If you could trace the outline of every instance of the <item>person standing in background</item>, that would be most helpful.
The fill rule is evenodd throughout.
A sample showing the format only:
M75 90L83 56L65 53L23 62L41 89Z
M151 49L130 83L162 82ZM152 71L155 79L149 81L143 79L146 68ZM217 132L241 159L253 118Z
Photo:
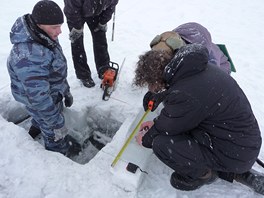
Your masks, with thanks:
M107 40L106 36L107 26L107 22L111 19L116 7L118 0L84 0L64 0L65 5L64 10L65 15L67 19L67 23L70 31L69 37L71 44L72 57L76 75L81 81L84 86L90 88L96 86L91 76L91 71L87 62L87 58L84 46L84 35L83 31L84 25L86 22L90 30L93 42L93 46L94 58L99 79L103 79L104 72L109 68L110 57L109 57Z

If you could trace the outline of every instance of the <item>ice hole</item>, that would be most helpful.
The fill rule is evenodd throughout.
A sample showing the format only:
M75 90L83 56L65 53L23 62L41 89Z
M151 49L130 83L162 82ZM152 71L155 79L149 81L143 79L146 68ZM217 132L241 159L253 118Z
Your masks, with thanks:
M117 120L111 112L112 111L107 111L100 109L95 108L97 107L89 107L82 113L78 112L68 109L66 109L65 113L66 125L69 130L69 134L76 138L83 146L83 151L79 155L72 158L72 160L81 164L84 164L90 161L106 144L110 142L122 124L121 120Z
M85 164L89 162L107 143L109 143L122 124L122 121L116 119L111 113L111 111L107 111L93 107L89 107L81 111L78 111L70 109L65 108L63 112L64 112L66 126L69 130L69 134L76 138L79 143L83 146L83 151L77 156L72 157L71 159L76 162L81 164ZM11 106L14 108L5 109L2 115L7 121L15 123L19 126L23 128L28 131L31 125L31 118L22 120L28 116L24 107L20 105L15 105L15 109L13 105ZM41 134L34 139L44 146L44 143Z

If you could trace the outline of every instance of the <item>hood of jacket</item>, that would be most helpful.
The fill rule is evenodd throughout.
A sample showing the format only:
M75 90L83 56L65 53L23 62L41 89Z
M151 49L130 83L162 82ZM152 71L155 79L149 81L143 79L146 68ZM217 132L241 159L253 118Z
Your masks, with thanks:
M10 36L10 40L12 44L16 44L21 43L33 41L33 37L30 34L29 29L28 31L28 26L25 19L25 16L21 16L23 17L20 17L16 20L11 29Z
M52 50L52 49L56 47L57 45L56 41L54 41L42 30L35 24L31 18L30 14L27 14L23 16L18 18L13 25L11 29L10 36L10 40L12 44L15 44L29 42L36 42Z
M204 45L208 50L210 53L212 46L212 40L210 32L203 26L198 23L192 22L188 23L186 23L179 26L172 31L174 31L178 33L187 43L196 43Z
M176 82L177 81L194 75L198 73L199 73L207 68L207 66L209 55L207 48L200 44L188 44L188 45L181 47L166 67L165 66L163 77L168 86L170 86Z

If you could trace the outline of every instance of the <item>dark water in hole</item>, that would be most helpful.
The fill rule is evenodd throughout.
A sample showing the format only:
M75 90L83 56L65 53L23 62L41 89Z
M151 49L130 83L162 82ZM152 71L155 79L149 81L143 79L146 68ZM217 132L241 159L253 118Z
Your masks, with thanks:
M82 139L83 141L83 145L84 149L79 155L72 158L72 160L81 164L84 164L90 161L107 143L111 142L112 139L122 124L123 123L118 120L117 120L108 112L94 112L94 109L92 114L88 112L87 126L86 130L87 129L84 133L84 137L87 137ZM89 116L89 115L93 115L94 116Z

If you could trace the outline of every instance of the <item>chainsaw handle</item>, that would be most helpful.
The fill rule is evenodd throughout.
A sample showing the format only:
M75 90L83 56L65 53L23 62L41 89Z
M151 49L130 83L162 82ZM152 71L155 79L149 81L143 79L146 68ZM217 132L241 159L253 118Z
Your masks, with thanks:
M107 101L109 100L111 92L110 88L111 89L112 88L108 85L110 84L106 84L103 89L104 89L103 93L102 100Z

